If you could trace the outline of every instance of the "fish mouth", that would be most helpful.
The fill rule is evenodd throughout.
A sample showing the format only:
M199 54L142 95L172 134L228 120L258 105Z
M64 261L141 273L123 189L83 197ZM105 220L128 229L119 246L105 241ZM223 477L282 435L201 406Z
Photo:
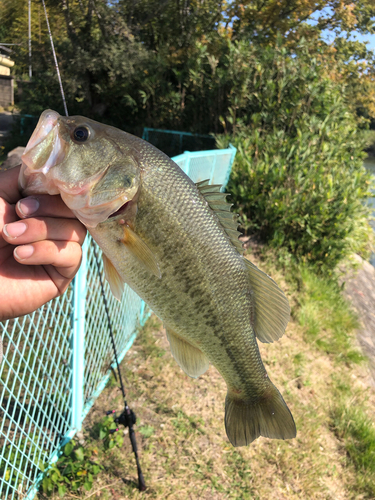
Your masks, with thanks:
M38 123L33 133L30 138L28 143L24 155L29 150L41 143L53 129L57 123L60 116L59 113L52 110L45 110L41 115L39 119Z
M21 193L25 196L36 194L59 194L59 190L50 174L51 168L62 162L65 158L67 150L67 145L60 136L59 131L59 113L51 110L47 110L43 112L22 156L22 164L19 179L19 188Z

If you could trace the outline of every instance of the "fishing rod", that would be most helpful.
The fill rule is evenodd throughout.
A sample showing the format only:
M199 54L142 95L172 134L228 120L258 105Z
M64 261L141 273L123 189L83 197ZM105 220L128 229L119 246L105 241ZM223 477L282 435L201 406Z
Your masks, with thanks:
M119 377L120 386L124 403L124 409L120 416L114 419L115 422L129 428L129 435L136 461L138 476L138 486L140 491L144 491L146 487L139 460L135 433L133 426L136 422L136 417L133 411L128 406L121 374L113 332L109 312L107 300L102 279L102 275L100 271L99 260L98 261L97 251L94 244L93 249L95 258L101 287L101 291L104 305L107 317L112 345L114 351L116 364ZM105 414L109 415L115 413L112 409ZM111 431L111 433L118 432L118 428Z
M136 422L136 417L134 412L128 406L120 368L114 336L109 311L108 304L106 296L98 257L96 248L94 243L93 250L100 283L102 297L107 318L108 328L114 353L117 370L119 378L120 388L122 393L124 405L124 409L119 417L114 418L115 423L123 425L129 429L129 436L136 462L138 477L138 487L140 491L146 491L146 486L139 460L135 432L133 427ZM42 0L53 55L54 59L55 67L57 74L64 107L65 115L69 116L59 68L51 31L49 23L48 16L44 0ZM109 415L116 413L112 410L110 410L105 413ZM117 428L110 431L112 433L116 432L120 429Z

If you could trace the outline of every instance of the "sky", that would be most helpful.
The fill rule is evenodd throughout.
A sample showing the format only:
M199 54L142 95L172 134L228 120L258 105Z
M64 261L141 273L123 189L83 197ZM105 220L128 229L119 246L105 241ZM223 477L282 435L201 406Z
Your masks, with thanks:
M355 31L350 34L350 39L354 41L366 42L367 40L368 44L367 47L374 50L375 48L375 34L369 34L363 35ZM324 38L331 43L334 39L335 35L332 31L328 30L324 30L322 33ZM323 15L326 11L329 15L329 10L328 8L318 12L314 13L310 20L306 21L309 23L314 24L314 18L318 18L322 13Z
M367 47L371 49L375 49L375 34L369 34L363 35L359 33L354 31L355 32L352 32L349 38L354 41L366 42L367 40L368 44ZM333 41L334 37L335 39L335 34L328 30L324 30L323 33L324 38L328 41Z

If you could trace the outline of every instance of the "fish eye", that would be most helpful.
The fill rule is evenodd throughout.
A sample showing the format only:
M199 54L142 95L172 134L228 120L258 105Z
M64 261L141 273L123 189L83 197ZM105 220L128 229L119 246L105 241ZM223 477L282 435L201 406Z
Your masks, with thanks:
M73 137L75 141L80 143L84 142L89 138L90 134L90 132L88 128L83 126L79 126L75 128L73 132Z

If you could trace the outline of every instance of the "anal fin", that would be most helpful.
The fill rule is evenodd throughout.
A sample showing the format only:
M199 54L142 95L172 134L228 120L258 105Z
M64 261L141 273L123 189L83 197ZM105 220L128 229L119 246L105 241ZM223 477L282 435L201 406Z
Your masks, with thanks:
M172 354L178 364L186 374L193 378L197 378L201 375L208 369L209 365L208 359L202 351L180 337L170 330L166 329L167 337L169 341Z

